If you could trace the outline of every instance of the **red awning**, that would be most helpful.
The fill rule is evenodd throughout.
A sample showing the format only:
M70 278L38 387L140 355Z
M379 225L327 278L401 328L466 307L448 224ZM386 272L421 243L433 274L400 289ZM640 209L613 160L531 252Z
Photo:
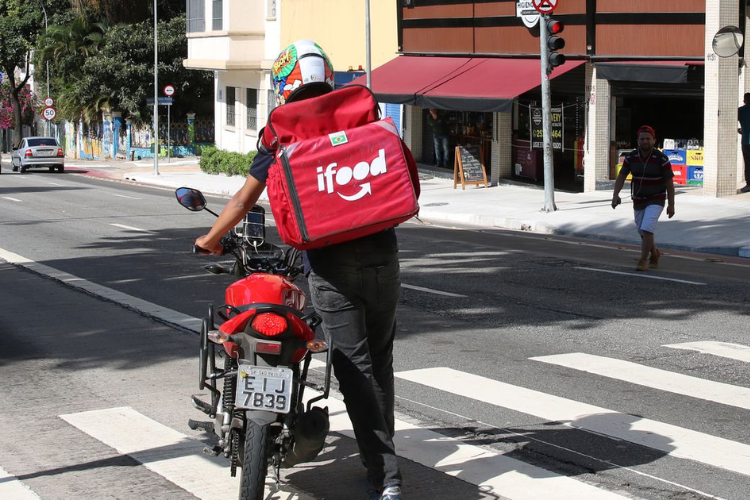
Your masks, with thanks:
M371 71L371 88L381 102L401 104L414 104L416 97L425 91L430 89L440 82L463 71L465 67L471 63L472 59L465 57L428 57L400 56ZM366 85L366 76L362 76L352 82L352 84Z
M494 111L505 112L510 110L514 98L541 85L541 67L538 59L519 59L412 56L401 56L372 71L371 86L377 98L383 102L409 104L427 108L432 107L443 109L470 111ZM585 61L570 61L554 69L551 77L555 78L581 65ZM366 77L361 77L352 83L366 85Z

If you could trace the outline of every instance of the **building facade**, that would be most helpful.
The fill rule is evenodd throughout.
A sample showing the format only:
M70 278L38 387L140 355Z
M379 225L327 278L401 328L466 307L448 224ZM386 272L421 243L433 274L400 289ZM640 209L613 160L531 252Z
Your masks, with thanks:
M675 151L674 165L682 183L704 183L704 194L715 196L734 194L742 181L737 153L736 112L746 85L742 53L721 59L712 52L713 35L722 27L733 25L745 32L745 3L734 0L629 0L564 0L557 2L553 17L563 23L567 62L551 71L553 114L558 116L558 133L553 129L555 184L587 191L610 187L617 172L620 152L635 147L635 130L644 123L657 128L659 147ZM432 133L426 121L428 107L444 111L451 124L451 146L478 142L493 184L506 177L542 183L540 141L535 141L541 101L540 20L530 0L398 0L398 45L400 56L372 73L373 89L381 101L405 104L404 138L420 161L433 162Z
M366 67L366 26L365 3L347 0L187 0L187 21L188 55L183 64L186 68L213 72L215 85L215 134L217 147L230 151L245 152L255 149L259 132L274 104L270 75L271 66L281 50L296 40L306 38L316 41L327 53L336 71L336 81L348 82L352 79L347 73L361 74ZM370 12L371 38L371 66L376 67L395 57L397 49L396 6L394 2L372 1Z

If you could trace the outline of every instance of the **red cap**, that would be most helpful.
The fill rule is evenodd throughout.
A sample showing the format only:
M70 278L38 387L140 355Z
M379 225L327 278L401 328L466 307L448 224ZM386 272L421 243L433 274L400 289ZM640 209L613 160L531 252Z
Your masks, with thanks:
M642 125L638 130L637 134L639 137L641 133L647 133L651 134L656 139L656 135L654 129L650 126L646 125Z

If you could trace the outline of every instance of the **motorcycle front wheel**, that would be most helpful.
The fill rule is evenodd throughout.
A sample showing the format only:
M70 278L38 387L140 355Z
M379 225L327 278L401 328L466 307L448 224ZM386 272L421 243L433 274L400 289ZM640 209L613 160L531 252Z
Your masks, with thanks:
M260 425L248 420L245 437L239 500L262 500L264 496L265 481L268 468L268 454L270 442L270 425Z

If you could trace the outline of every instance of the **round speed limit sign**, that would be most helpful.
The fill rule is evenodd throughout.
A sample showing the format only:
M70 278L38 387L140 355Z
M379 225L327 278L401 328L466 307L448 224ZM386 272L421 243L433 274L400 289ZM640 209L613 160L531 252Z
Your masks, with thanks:
M164 96L165 95L170 97L175 94L175 90L174 86L170 85L166 85L163 89Z
M52 107L47 107L43 110L42 115L46 120L50 121L54 119L56 115L56 110Z

